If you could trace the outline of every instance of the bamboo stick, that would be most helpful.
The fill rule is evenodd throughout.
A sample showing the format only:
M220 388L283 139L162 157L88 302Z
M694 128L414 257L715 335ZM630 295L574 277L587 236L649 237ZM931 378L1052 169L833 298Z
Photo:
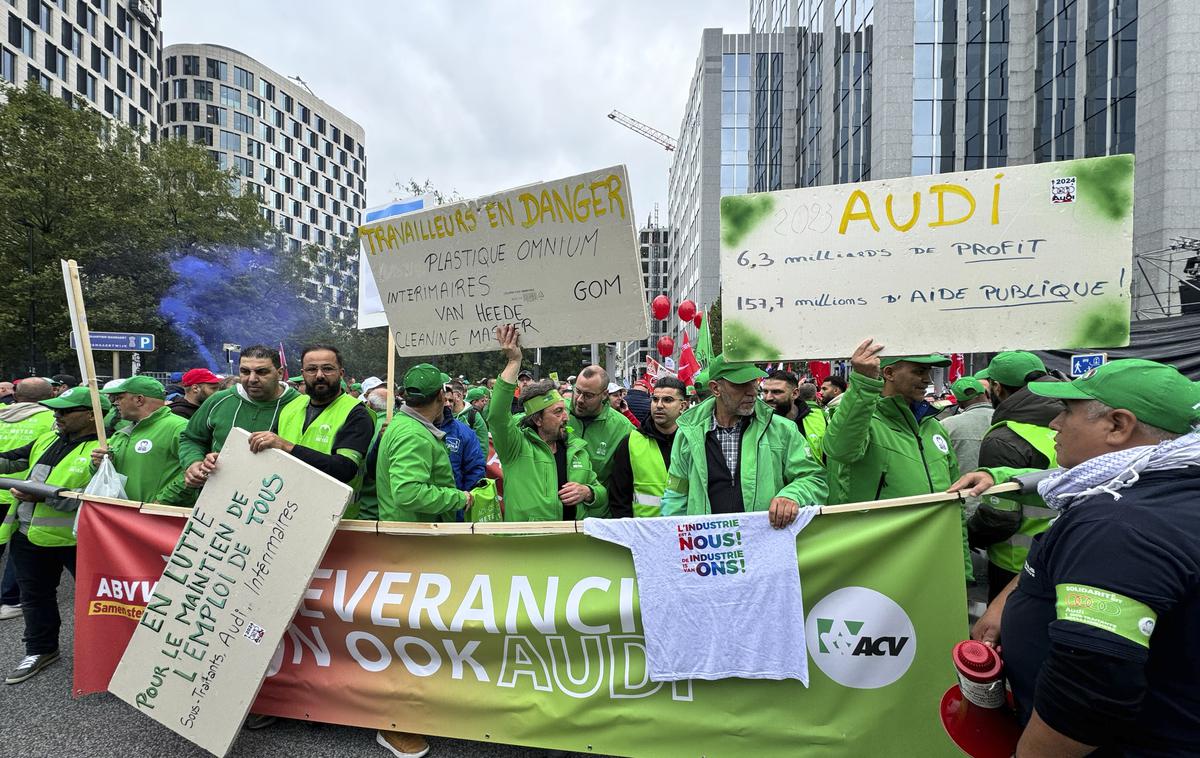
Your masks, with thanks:
M396 385L395 378L396 346L394 333L389 324L388 328L387 381L387 396L386 422L390 423L393 417L395 404L394 389Z

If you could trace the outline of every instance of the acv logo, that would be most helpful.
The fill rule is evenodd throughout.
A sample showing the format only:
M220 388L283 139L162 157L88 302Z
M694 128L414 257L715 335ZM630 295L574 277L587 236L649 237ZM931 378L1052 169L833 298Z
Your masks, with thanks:
M916 635L910 619L901 607L887 596L865 587L845 587L830 593L810 609L806 622L806 635L809 651L820 670L836 682L844 686L861 689L884 687L898 680L909 668L915 656Z

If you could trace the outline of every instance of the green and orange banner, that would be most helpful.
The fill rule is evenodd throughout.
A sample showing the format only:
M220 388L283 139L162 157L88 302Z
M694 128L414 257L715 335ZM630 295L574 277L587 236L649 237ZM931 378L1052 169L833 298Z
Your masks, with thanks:
M735 680L649 683L632 558L626 549L577 534L533 536L400 536L344 530L337 533L275 655L253 711L287 717L484 741L617 755L961 755L943 730L938 703L955 682L950 649L967 634L958 505L950 503L818 516L796 539L806 615L806 641L780 638L778 645L807 645L811 681ZM185 520L114 505L87 503L80 515L76 608L75 695L104 691Z

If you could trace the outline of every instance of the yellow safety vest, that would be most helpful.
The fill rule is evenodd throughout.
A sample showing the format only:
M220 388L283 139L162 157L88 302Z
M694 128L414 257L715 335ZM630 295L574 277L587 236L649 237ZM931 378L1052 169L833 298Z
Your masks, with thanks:
M636 517L654 517L660 515L661 501L667 482L667 468L657 441L635 430L630 433L628 447L633 479L633 512Z
M279 416L278 433L281 438L295 444L299 444L325 454L334 454L333 445L337 434L345 423L351 411L360 404L357 399L343 392L321 412L305 429L304 422L310 398L303 394L285 405ZM354 494L343 515L344 518L356 518L359 510L358 494L361 487L364 461L358 459L357 452L347 450L337 452L356 462L359 470L349 484L354 488Z
M988 496L984 501L996 510L1021 512L1022 517L1018 529L1008 540L988 546L988 560L1000 568L1013 573L1020 572L1027 556L1034 537L1046 531L1057 512L1047 507L1023 504L1011 499L993 496ZM1050 469L1057 466L1056 455L1054 447L1056 432L1049 428L1021 422L1005 421L993 425L988 432L1000 427L1007 427L1027 442L1049 460Z
M26 536L32 544L44 547L74 546L76 542L73 532L75 513L57 510L44 502L37 502L35 506ZM90 439L79 443L53 467L45 483L81 492L91 479L90 460L91 452L98 444L98 440ZM13 476L26 479L43 454L58 438L58 434L52 431L41 435L34 443L30 456L30 467L22 474ZM10 507L0 527L0 544L7 543L19 525L18 513L20 502Z

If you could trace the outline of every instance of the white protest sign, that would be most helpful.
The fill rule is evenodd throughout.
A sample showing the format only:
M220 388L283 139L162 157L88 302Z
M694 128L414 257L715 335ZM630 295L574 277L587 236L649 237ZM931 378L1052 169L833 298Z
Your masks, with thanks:
M364 224L359 230L400 356L423 356L496 350L493 328L506 323L518 324L525 348L644 339L650 330L626 170L618 166L551 182L522 187L475 200L451 204Z
M216 472L210 477L170 557L109 686L109 691L140 711L213 754L223 756L232 744L260 687L272 657L334 533L352 489L279 450L250 453L248 432L234 427L221 452Z
M386 316L374 278L371 273L365 244L360 240L360 251L358 265L358 306L357 329L363 329L387 326ZM431 194L396 201L364 212L364 222L371 222L394 217L420 210L433 204L434 198Z
M813 359L847 355L867 336L885 345L886 355L1088 347L1120 347L1128 344L1132 255L1133 155L1116 156L729 197L721 200L722 339L725 355L733 360Z

